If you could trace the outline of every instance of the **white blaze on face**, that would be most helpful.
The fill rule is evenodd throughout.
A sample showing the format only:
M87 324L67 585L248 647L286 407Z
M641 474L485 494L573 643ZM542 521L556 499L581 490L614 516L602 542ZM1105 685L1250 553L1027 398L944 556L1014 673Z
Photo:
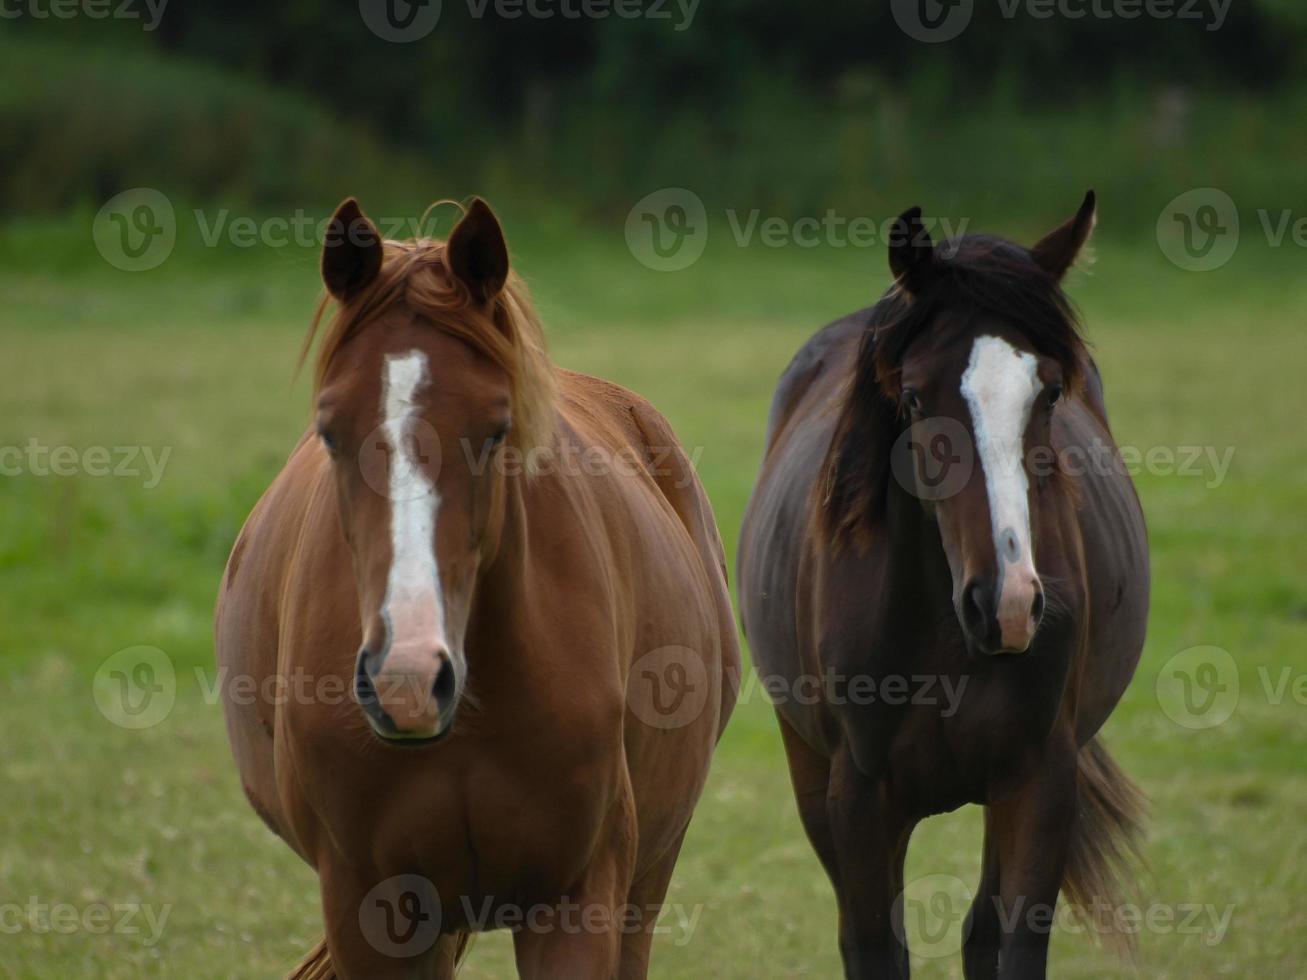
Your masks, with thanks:
M997 567L997 616L1005 648L1024 650L1029 645L1034 627L1030 610L1039 587L1032 554L1027 473L1024 464L1024 435L1036 396L1041 389L1036 358L997 337L986 335L976 338L960 387L971 414L977 451L985 479Z
M382 427L389 457L388 492L391 509L390 530L391 560L381 614L388 630L387 669L403 670L411 657L415 668L445 645L443 602L434 547L439 497L417 453L420 415L416 395L428 382L427 356L422 351L414 350L402 355L387 355L385 362L382 399Z

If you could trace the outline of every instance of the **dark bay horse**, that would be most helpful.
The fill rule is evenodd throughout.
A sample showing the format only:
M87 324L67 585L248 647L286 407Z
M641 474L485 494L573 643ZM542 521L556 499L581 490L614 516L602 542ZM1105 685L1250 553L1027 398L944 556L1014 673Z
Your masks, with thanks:
M1076 216L1029 249L992 236L970 235L935 246L915 208L898 219L889 254L895 285L876 305L822 328L794 357L774 395L762 469L744 520L739 557L740 608L753 659L774 698L802 823L838 894L840 945L848 977L906 977L909 963L902 919L903 866L909 836L920 819L974 802L985 806L984 871L963 929L966 977L1043 977L1049 937L1045 922L1063 888L1079 907L1111 900L1140 819L1140 797L1095 738L1134 673L1144 640L1150 586L1146 533L1138 499L1110 435L1100 381L1060 282L1094 227L1095 201L1091 191ZM820 698L785 696L818 678Z
M319 875L326 937L292 975L319 978L450 978L472 932L511 927L520 976L536 978L640 978L647 973L653 929L687 827L738 688L738 650L719 535L704 491L666 421L641 398L612 384L553 367L525 287L512 271L500 223L483 201L475 200L445 241L385 242L351 198L337 210L322 257L324 283L339 308L318 349L314 422L253 511L230 556L216 612L216 650L230 740L246 793L257 812ZM697 683L691 708L667 717L649 684L667 675Z

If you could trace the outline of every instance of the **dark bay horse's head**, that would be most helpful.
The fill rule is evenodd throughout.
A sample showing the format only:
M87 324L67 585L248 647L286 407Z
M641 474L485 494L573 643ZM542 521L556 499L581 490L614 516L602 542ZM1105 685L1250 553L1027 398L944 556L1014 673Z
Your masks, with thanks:
M828 520L835 529L857 533L856 521L872 520L887 501L891 452L919 455L894 473L937 524L953 582L953 604L969 648L976 653L1021 653L1030 648L1046 607L1042 565L1056 565L1053 575L1066 572L1052 543L1071 500L1051 443L1052 421L1065 393L1078 385L1085 356L1074 313L1059 284L1095 225L1095 200L1090 191L1076 216L1028 249L996 237L971 235L935 247L915 207L900 218L890 248L890 263L896 282L863 342L857 373L827 467ZM839 459L871 453L879 462L860 470ZM940 463L960 464L952 473L940 470ZM925 484L929 471L940 482Z
M492 560L505 517L507 467L502 463L508 446L522 453L549 440L553 378L537 321L521 284L510 274L508 252L499 222L484 201L475 200L446 241L385 242L352 198L341 205L330 226L322 257L323 281L340 307L321 344L316 367L316 429L333 471L340 522L352 556L363 639L353 670L355 695L375 733L387 740L426 741L448 733L470 672L463 644L480 570Z

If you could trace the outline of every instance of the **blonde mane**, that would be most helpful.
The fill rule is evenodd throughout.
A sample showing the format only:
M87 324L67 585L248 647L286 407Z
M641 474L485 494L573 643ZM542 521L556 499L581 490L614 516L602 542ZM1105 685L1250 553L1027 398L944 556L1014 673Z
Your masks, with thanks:
M555 416L556 373L545 346L543 330L525 283L511 270L506 285L488 310L474 301L466 287L450 270L445 242L430 238L405 241L384 241L383 264L374 281L336 311L321 339L314 368L314 394L319 392L332 361L345 343L383 312L401 306L439 330L464 341L509 375L514 424L508 440L524 452L552 445ZM320 302L301 349L299 363L304 366L331 299L327 295Z

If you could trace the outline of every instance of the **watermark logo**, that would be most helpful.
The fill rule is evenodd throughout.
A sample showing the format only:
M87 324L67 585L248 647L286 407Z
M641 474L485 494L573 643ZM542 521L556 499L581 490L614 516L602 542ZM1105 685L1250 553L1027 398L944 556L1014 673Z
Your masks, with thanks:
M1160 248L1169 261L1185 271L1211 271L1224 265L1232 258L1238 246L1240 225L1238 210L1231 196L1216 188L1205 187L1192 189L1173 198L1160 213L1156 226L1156 237Z
M625 238L631 254L642 264L655 271L670 272L683 270L698 260L706 247L708 235L708 220L703 201L693 192L684 188L663 188L644 197L634 205L628 214L625 225Z
M441 0L359 0L359 11L364 23L375 35L383 40L395 43L409 43L423 39L433 31L439 22L442 7Z
M1240 695L1240 684L1237 664L1229 652L1217 646L1202 645L1188 648L1171 657L1159 672L1156 683L1156 694L1163 712L1178 725L1191 730L1203 730L1221 725L1231 717L1237 706Z
M155 647L142 645L125 648L108 657L98 668L93 683L93 698L102 715L113 724L125 729L138 730L153 727L166 719L173 709L177 691L175 668L167 654Z
M963 933L967 913L972 901L971 891L961 879L948 874L936 873L921 876L909 881L896 900L895 913L892 917L900 943L914 954L926 958L936 958L954 955L960 950L965 937Z
M915 40L927 43L943 43L958 37L970 23L973 14L974 0L891 0L891 13L902 31Z
M360 904L358 917L360 929L367 942L377 951L392 958L411 958L427 952L440 939L441 903L433 883L422 875L402 874L385 879L369 891Z
M627 701L632 712L647 725L660 729L675 729L690 724L702 715L713 689L703 659L693 650L685 646L670 645L655 649L641 657L633 664L628 678Z
M358 465L365 482L375 492L394 501L416 500L428 495L434 485L442 463L441 442L435 429L423 419L409 417L384 423L371 431L363 440L357 454Z
M131 272L147 271L157 267L169 257L176 243L176 218L171 202L164 194L152 188L138 187L118 194L105 203L94 219L92 233L96 248L104 259L120 270Z
M935 416L916 420L899 436L891 450L891 471L901 487L919 499L932 502L950 498L963 490L970 478L974 464L974 450L972 441L965 427L955 418Z

